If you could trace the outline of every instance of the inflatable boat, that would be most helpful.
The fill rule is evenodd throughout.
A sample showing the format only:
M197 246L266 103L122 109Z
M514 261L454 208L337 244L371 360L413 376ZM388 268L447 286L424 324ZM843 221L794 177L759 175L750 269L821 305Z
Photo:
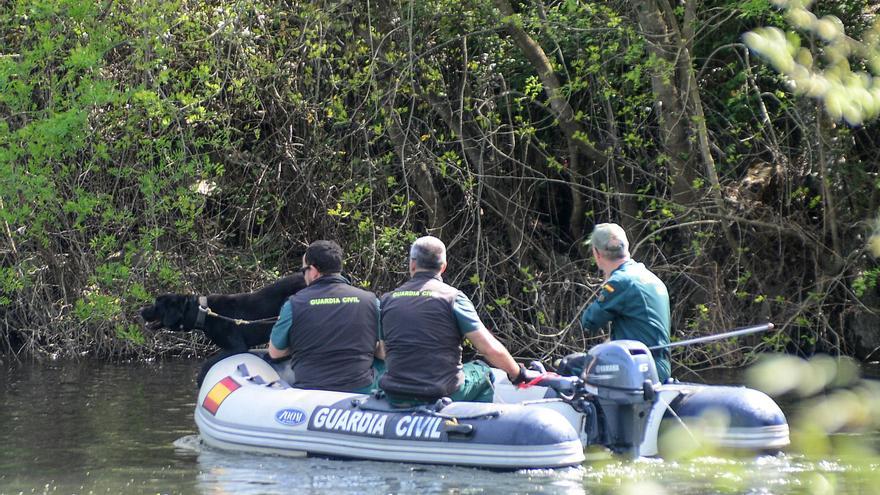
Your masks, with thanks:
M216 448L297 456L314 456L469 466L496 469L555 468L583 464L587 448L634 457L657 455L657 436L663 422L686 420L717 408L729 409L734 422L719 435L722 441L744 448L777 449L788 443L788 429L781 411L770 398L754 390L681 384L659 384L652 356L643 344L630 341L617 341L595 346L586 356L587 367L578 377L547 373L525 387L512 385L503 372L496 371L495 403L450 402L444 398L431 405L407 409L393 408L381 396L291 388L288 384L289 371L250 353L231 356L210 367L199 393L195 417L203 443Z
M683 429L694 443L708 443L714 449L732 452L776 453L790 444L789 427L783 412L774 400L762 392L742 386L695 384L671 380L663 385L652 381L655 398L644 428L646 432L638 449L638 455L648 457L661 455L658 444L660 433L671 428ZM503 371L495 370L495 402L508 403L552 401L561 394L568 393L559 381L571 381L574 376L581 376L584 381L581 392L590 395L601 395L603 389L637 388L638 373L631 371L621 372L627 365L626 354L646 352L639 342L621 340L595 346L589 353L573 354L564 358L557 371L563 376L549 376L534 386L524 388L513 386ZM581 426L583 419L574 406L559 410L580 433L583 441L590 428Z

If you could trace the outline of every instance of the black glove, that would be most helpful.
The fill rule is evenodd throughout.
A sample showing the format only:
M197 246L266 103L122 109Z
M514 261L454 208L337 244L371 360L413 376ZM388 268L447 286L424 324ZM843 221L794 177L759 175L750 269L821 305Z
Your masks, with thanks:
M541 373L546 373L546 369L543 364L540 361L534 360L529 363L528 369L537 371Z
M523 383L527 383L541 377L543 373L539 371L528 369L520 363L519 366L519 372L515 378L512 382L515 386Z

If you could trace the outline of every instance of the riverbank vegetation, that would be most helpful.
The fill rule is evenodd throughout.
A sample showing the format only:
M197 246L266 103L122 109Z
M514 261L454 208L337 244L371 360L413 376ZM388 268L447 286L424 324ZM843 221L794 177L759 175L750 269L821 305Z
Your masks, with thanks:
M743 44L743 34L762 27L781 29L813 55L810 67L846 66L880 76L877 61L860 52L829 60L820 31L807 29L766 0L606 1L429 0L416 2L315 2L236 0L232 2L15 0L0 12L0 348L17 356L91 354L103 357L151 356L186 352L201 341L145 332L136 319L136 310L161 292L247 292L297 268L305 245L319 238L337 239L348 251L347 269L357 282L380 293L403 281L408 242L429 232L445 240L450 250L449 280L471 296L488 326L519 356L549 359L589 346L575 319L600 282L584 242L595 222L617 221L630 232L634 257L650 266L670 287L675 340L770 320L781 329L773 334L678 351L673 360L691 367L742 364L764 349L877 358L880 264L865 250L880 200L880 124L848 122L822 98L792 93L787 77L759 59ZM809 6L816 19L839 19L848 36L877 46L877 7L867 0L822 1Z

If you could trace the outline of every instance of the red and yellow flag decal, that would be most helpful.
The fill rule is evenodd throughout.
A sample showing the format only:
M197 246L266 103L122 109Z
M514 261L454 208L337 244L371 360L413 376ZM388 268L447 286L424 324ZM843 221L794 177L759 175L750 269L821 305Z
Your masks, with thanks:
M609 293L613 293L615 291L614 287L609 284L605 284L603 287L603 289Z
M238 389L241 385L231 378L232 377L227 376L213 386L207 395L202 405L205 409L213 415L215 415L221 404L232 392Z

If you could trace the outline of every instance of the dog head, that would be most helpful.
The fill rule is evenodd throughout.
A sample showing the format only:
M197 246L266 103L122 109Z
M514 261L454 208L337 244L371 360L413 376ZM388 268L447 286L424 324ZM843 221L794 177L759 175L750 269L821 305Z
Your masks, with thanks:
M140 315L143 320L149 329L154 330L165 328L176 331L183 331L192 330L192 325L186 325L185 321L190 304L190 300L193 296L182 295L178 294L165 294L157 297L152 305L144 307L140 311Z

